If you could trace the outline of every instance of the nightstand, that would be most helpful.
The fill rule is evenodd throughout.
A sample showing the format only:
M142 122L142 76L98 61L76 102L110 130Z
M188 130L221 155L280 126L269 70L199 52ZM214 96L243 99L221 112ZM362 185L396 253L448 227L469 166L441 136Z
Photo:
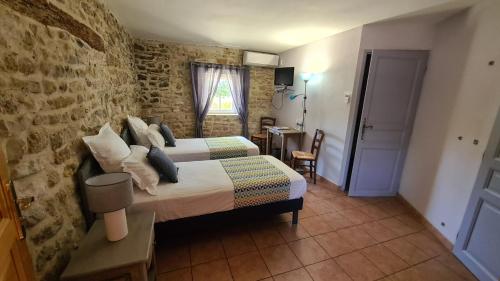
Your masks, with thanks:
M70 281L81 281L85 280L100 281L108 280L133 281L154 281L156 278L156 264L154 250L154 226L155 216L154 212L142 212L140 213L127 214L128 234L124 239L116 242L109 242L106 238L104 223L102 220L97 220L80 244L79 248L73 253L69 264L61 276L61 280Z

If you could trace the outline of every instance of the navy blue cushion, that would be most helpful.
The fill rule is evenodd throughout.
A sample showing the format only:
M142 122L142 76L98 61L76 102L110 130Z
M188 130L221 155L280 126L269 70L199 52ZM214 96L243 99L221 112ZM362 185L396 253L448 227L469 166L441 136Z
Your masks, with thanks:
M160 123L160 132L164 138L166 142L166 146L174 147L176 146L175 141L176 143L176 140L170 128L166 125L162 123Z
M177 175L178 169L175 165L173 161L168 157L168 155L159 148L151 145L148 153L147 158L149 162L159 174L161 180L165 180L169 182L177 183L178 179Z

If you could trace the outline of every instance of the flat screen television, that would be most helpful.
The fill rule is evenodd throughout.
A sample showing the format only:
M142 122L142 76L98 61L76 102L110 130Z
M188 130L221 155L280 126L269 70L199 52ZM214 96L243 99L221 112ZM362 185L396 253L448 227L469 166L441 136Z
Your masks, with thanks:
M275 71L275 76L274 85L289 86L293 86L294 74L294 67L284 67L282 68L276 68Z

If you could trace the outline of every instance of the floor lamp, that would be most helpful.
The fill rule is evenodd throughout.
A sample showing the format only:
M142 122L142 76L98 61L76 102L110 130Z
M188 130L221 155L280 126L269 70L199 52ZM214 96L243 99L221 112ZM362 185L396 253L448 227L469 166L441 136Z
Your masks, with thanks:
M311 79L312 75L311 73L301 73L301 77L304 82L304 94L290 95L288 99L293 100L299 96L303 96L302 111L302 118L301 123L297 123L300 127L301 134L303 131L304 133L305 116L307 112L306 104L307 98L307 84L310 79Z

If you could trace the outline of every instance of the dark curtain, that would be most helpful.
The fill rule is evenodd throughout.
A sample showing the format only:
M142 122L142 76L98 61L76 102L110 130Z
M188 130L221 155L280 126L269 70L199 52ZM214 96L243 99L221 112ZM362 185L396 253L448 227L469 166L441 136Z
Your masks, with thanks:
M191 73L194 108L196 121L195 128L195 136L199 138L203 138L203 123L207 114L208 113L211 101L216 91L222 72L222 65L209 64L195 63L191 63L190 66Z
M248 68L236 67L227 67L224 71L227 75L228 80L232 97L242 125L242 135L247 138L249 137L248 124L248 114L249 92L249 72Z

